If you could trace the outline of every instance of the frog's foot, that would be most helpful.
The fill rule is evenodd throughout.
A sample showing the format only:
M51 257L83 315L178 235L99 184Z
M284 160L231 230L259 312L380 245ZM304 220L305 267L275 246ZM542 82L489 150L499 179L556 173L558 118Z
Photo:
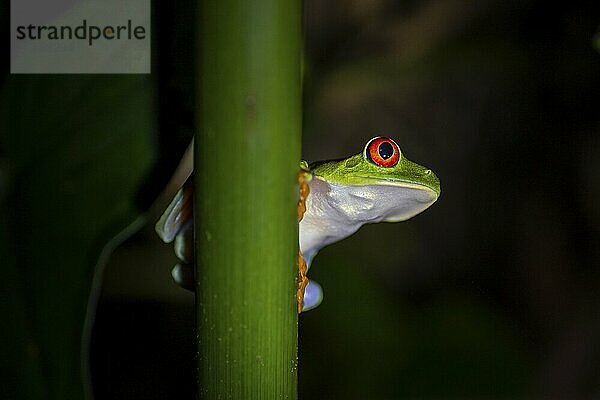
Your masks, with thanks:
M193 196L192 177L190 177L179 191L159 220L156 225L156 230L161 239L167 243L174 242L174 250L177 257L181 261L172 269L171 274L175 282L180 286L191 291L195 291L194 262L193 221Z

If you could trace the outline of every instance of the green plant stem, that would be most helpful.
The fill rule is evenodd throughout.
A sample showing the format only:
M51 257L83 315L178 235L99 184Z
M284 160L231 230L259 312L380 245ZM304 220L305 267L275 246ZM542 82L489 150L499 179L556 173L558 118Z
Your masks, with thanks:
M295 294L297 235L296 206L297 197L296 176L300 154L301 116L301 6L299 0L262 0L249 2L242 0L208 0L201 3L199 30L199 88L200 106L197 119L199 128L195 151L197 295L199 397L203 399L297 399L297 316Z

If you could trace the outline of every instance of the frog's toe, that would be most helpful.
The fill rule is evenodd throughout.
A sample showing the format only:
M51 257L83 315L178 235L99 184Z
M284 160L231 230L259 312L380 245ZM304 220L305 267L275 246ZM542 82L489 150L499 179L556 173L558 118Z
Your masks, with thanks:
M193 221L189 221L180 231L175 237L174 244L174 249L176 256L186 264L193 264L194 252L194 242Z
M175 196L156 224L155 229L160 238L166 243L172 242L176 237L188 224L193 223L193 197L192 176L184 184Z
M305 289L304 295L304 299L302 311L304 312L312 309L317 307L321 302L323 298L323 291L320 285L311 279Z
M171 273L172 277L176 284L183 288L191 291L195 291L195 287L194 270L193 266L188 264L183 263L179 263L173 267Z

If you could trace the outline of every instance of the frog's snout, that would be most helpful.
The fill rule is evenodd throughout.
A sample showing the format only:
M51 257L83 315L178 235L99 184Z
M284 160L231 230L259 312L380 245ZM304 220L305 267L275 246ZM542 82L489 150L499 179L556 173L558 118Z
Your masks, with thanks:
M421 172L420 180L427 186L436 192L436 197L439 196L440 192L440 182L438 178L432 170L427 168L424 168Z

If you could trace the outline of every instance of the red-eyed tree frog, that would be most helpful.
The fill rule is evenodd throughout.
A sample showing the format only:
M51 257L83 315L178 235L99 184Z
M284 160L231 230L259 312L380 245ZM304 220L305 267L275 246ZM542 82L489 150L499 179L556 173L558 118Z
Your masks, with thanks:
M323 293L319 284L311 280L302 285L300 281L304 279L303 262L308 270L314 257L323 247L341 240L355 233L362 225L370 223L404 221L422 212L434 203L440 195L440 182L432 171L405 158L397 144L391 138L375 137L368 141L362 152L345 159L307 163L301 160L301 206L299 212L299 247L303 259L299 260L301 271L299 282L299 309L305 311L317 307L322 301ZM172 269L172 276L179 285L190 289L194 288L193 264L193 219L191 178L183 185L156 225L157 234L167 243L175 241L175 252L181 262Z

